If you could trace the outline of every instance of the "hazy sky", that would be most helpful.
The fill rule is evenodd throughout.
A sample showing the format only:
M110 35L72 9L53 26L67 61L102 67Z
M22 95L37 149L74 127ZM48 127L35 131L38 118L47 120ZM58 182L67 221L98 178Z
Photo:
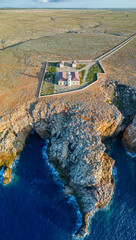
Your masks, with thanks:
M70 0L0 0L0 7L17 7L30 8L28 7L37 8L136 8L136 0L72 0L74 1Z

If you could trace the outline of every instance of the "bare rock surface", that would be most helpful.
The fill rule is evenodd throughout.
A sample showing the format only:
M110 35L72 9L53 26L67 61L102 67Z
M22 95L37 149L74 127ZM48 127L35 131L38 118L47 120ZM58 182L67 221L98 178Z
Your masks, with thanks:
M46 98L42 100L38 100L34 102L28 102L15 112L5 117L1 118L0 123L0 165L5 169L3 182L6 184L10 181L11 173L10 167L14 159L22 150L29 132L33 129L44 139L49 139L50 141L48 152L49 160L54 166L59 173L60 178L65 182L65 194L74 194L80 210L82 214L82 225L77 234L78 236L85 235L88 231L88 216L98 208L105 206L111 199L114 189L114 183L112 175L112 169L115 161L109 157L105 152L105 147L101 140L103 138L112 136L121 125L123 117L117 108L112 104L107 104L107 94L104 88L104 83L101 82L93 86L90 89L80 93L61 97Z
M135 154L136 152L136 114L135 116L132 123L126 128L123 135L123 140L122 138L123 143L130 153Z

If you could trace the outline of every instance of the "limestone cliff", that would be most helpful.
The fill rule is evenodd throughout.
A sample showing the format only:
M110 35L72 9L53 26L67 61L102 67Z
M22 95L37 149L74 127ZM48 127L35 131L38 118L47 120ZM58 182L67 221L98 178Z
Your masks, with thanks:
M4 167L4 184L9 183L11 172L10 166L14 159L23 148L26 139L31 129L34 129L41 137L50 139L50 143L48 152L49 160L55 167L59 173L60 177L65 183L65 192L66 194L70 193L74 195L78 204L83 217L82 218L82 225L77 234L78 236L87 234L88 228L88 216L98 208L105 206L110 200L112 196L114 188L114 183L112 175L112 170L114 162L105 152L105 147L101 140L101 138L112 136L122 123L122 115L114 105L110 105L105 102L90 101L90 97L88 96L89 101L83 101L83 95L79 102L67 102L61 101L47 102L45 100L27 103L15 112L5 118L1 118L0 123L1 132L0 133L0 165Z
M135 116L132 123L126 128L123 135L123 140L122 138L123 143L126 147L130 153L135 154L136 152L136 114Z

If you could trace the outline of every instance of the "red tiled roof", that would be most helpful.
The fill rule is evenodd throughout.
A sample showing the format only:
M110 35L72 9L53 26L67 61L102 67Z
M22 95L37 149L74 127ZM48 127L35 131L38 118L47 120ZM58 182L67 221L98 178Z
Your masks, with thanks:
M59 72L58 81L67 81L67 73L65 72ZM71 72L71 81L80 81L79 74L78 72Z
M80 81L79 77L79 73L77 72L71 72L71 77L72 75L71 81Z
M59 72L59 77L58 78L59 80L57 81L67 81L67 76L66 72Z

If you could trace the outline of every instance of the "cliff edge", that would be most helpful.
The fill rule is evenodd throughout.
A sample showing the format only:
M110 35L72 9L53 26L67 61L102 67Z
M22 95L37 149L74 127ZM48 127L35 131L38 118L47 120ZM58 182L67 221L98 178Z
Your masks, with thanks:
M88 230L88 219L91 213L104 206L109 202L113 194L114 188L114 181L112 175L112 169L115 161L109 157L105 152L105 147L102 141L103 138L112 136L115 132L119 131L123 119L122 115L114 105L106 102L107 98L107 94L104 87L104 83L100 82L93 86L85 93L75 94L71 94L70 99L67 96L60 99L58 98L45 99L33 102L29 102L25 104L19 109L13 113L0 119L0 127L1 131L0 136L0 164L1 168L4 168L3 181L5 185L10 181L11 175L11 164L23 148L26 138L32 129L36 131L42 138L51 140L50 141L48 152L49 160L54 166L59 173L60 177L65 184L65 188L64 190L66 194L73 194L75 197L82 215L82 225L77 234L79 236L83 236L87 234Z
M136 114L131 124L125 129L122 140L123 143L129 152L133 154L136 154Z

